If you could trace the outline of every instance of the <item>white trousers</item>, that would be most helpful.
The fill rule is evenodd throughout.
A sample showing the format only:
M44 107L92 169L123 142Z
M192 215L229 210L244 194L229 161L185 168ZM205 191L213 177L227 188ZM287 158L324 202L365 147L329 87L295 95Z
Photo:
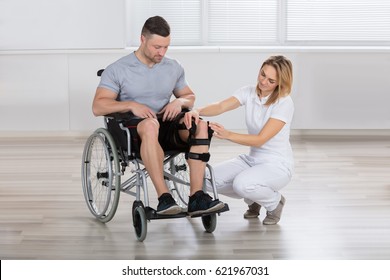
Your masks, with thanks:
M241 155L236 158L223 162L213 166L216 187L219 194L234 198L244 198L244 201L249 205L255 202L259 204L268 211L273 211L277 206L281 198L279 191L290 182L292 175L289 169L281 163L263 163L259 160L247 155ZM209 180L206 180L206 189L211 190L211 184Z

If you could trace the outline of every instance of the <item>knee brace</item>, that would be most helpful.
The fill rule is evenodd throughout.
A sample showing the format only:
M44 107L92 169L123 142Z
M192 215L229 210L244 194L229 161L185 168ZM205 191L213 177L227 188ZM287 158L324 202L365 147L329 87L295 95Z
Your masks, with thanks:
M205 145L210 146L211 139L213 134L213 130L208 126L208 138L206 139L199 139L195 138L195 134L197 127L194 121L192 121L192 126L189 130L188 144L191 149L192 146L201 145ZM190 159L199 160L204 162L208 162L210 158L210 154L209 152L205 153L198 153L188 152L184 155L186 159Z

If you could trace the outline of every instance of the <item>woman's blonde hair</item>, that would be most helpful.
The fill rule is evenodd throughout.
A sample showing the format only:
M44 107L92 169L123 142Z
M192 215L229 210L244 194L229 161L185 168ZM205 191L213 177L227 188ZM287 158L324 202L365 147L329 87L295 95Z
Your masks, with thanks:
M291 91L293 79L292 65L291 61L282 55L272 56L262 63L261 69L266 65L272 66L276 70L277 74L277 80L278 84L274 91L270 96L265 104L266 105L270 105L274 103L281 97L289 95ZM256 90L259 95L262 92L257 84Z

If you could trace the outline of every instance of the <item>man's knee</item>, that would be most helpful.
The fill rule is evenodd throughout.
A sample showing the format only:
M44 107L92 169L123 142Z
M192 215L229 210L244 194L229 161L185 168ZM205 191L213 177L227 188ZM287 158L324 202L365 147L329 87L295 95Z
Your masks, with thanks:
M208 151L212 134L209 129L208 122L200 120L196 126L195 126L193 122L192 132L190 128L190 135L188 141L189 146L190 150L186 155L187 159L199 160L204 162L208 162L210 158L210 154ZM193 148L197 146L200 148Z
M195 137L198 138L208 138L208 131L209 129L208 122L203 120L200 120L197 125L197 128L195 133Z
M137 131L141 139L158 139L159 129L159 124L157 120L152 118L147 118L139 123L137 126Z

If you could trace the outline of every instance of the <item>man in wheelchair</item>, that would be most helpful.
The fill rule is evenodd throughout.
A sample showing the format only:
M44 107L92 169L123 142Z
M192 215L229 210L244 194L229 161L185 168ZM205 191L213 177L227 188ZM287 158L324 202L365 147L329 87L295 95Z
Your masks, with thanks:
M218 200L214 200L202 190L205 168L210 156L208 152L211 136L207 122L200 120L191 133L184 124L184 115L183 110L193 108L195 97L186 80L183 67L175 60L164 56L170 43L170 26L162 17L156 16L148 19L142 29L139 48L134 52L118 60L107 67L102 74L93 102L93 112L95 116L102 116L114 113L129 113L133 115L137 124L135 129L140 139L140 148L139 153L143 163L156 189L159 202L157 208L157 214L164 215L174 215L180 213L181 209L170 194L164 180L163 169L164 151L171 150L177 150L185 152L190 170L190 183L191 187L188 205L188 214L192 216L217 211L224 207L224 203Z

